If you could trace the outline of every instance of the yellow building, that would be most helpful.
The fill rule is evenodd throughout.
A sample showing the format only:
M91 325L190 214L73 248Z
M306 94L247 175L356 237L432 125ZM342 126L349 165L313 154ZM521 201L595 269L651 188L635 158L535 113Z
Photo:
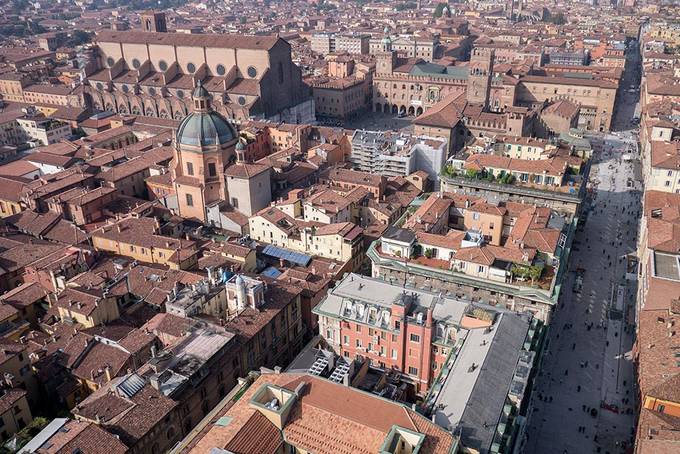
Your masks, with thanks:
M173 269L192 269L198 262L198 247L194 241L162 236L157 233L159 228L157 220L150 218L127 218L113 225L107 225L94 232L91 237L93 246L98 249L129 257L141 262L165 265Z
M0 334L3 338L15 341L19 341L20 337L24 335L29 330L30 326L28 322L21 317L19 311L10 305L3 302L4 303L0 303Z
M5 218L21 212L25 209L21 202L21 194L26 186L24 182L18 180L11 177L2 176L0 179L0 218Z
M351 222L341 222L327 225L299 220L292 217L277 208L267 207L249 219L250 235L255 240L311 255L323 257L344 262L360 259L362 250L362 229Z
M116 298L111 296L107 296L101 289L87 289L80 287L68 287L59 294L56 305L60 318L64 321L77 323L86 328L90 328L108 323L117 320L120 316Z
M4 389L0 390L0 407L4 410L0 415L0 419L2 422L0 429L0 441L3 443L7 441L16 433L31 423L33 419L27 399L27 391L17 388L11 389Z

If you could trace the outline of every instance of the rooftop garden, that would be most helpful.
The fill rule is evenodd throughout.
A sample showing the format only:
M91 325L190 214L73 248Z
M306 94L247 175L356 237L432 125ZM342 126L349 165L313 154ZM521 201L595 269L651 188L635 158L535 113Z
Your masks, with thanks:
M450 164L444 167L443 174L444 176L453 177L462 177L468 179L480 180L492 183L509 184L514 184L516 181L516 177L510 173L506 173L505 171L501 171L497 178L492 172L485 170L480 171L472 169L456 169Z

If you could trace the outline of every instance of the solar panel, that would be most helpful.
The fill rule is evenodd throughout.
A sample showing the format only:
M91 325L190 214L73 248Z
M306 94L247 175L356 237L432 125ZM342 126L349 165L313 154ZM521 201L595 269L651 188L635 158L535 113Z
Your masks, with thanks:
M145 386L146 382L143 378L135 373L133 373L124 379L118 386L118 388L126 397L130 398L138 392Z
M302 266L307 266L311 261L311 257L304 254L277 247L272 245L267 245L263 250L263 254L278 258L283 259Z
M262 274L273 279L275 279L279 277L282 273L280 271L273 267L269 267L264 270L263 270L261 274Z

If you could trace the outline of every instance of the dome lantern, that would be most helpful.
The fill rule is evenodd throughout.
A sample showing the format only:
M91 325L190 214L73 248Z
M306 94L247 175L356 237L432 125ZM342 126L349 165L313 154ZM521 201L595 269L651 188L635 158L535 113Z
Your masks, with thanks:
M194 112L206 112L211 109L210 100L210 95L208 91L202 84L201 80L198 80L195 88L192 94L192 98L194 103Z
M196 147L215 146L221 146L233 143L237 138L237 133L233 125L219 113L213 110L210 100L210 94L199 80L192 94L194 105L193 112L183 119L177 128L176 137L176 143L179 147L183 145Z

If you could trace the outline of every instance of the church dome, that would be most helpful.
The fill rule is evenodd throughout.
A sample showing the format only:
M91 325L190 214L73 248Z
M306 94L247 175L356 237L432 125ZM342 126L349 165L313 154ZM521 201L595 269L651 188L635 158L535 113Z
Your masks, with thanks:
M187 116L180 124L177 130L177 143L181 145L200 146L222 145L231 142L237 138L237 134L233 126L221 115L213 110L206 112L194 112Z
M177 129L176 140L179 145L202 146L209 146L222 145L231 142L237 138L237 134L235 128L221 115L212 109L210 99L210 94L199 79L192 95L194 106L193 112L182 121Z

